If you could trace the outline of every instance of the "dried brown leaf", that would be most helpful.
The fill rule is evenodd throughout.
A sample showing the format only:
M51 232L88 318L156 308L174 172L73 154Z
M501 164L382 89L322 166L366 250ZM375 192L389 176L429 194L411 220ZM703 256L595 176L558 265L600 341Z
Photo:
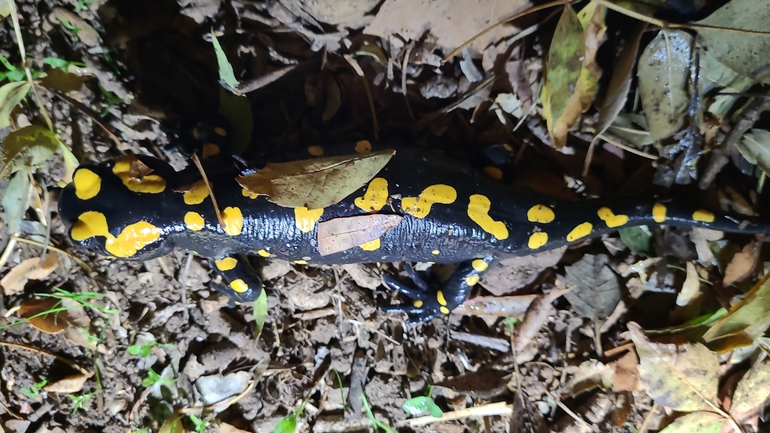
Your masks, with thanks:
M44 390L48 392L63 393L74 393L79 392L82 390L85 383L91 376L91 374L78 373L66 377L44 387Z
M270 163L256 173L236 178L240 185L255 194L267 195L270 201L284 207L297 208L320 209L339 202L372 179L389 161L396 152L391 149L362 154L319 158L279 163Z
M42 280L52 273L58 266L58 258L57 254L49 252L43 258L37 257L25 260L12 268L0 281L0 285L3 289L5 295L11 295L22 292L25 286L30 279L37 280Z
M89 47L94 47L100 44L100 38L97 31L77 14L61 7L58 7L53 9L49 16L50 21L54 23L58 23L60 22L67 27L76 29L73 32L83 44Z
M324 256L347 250L377 239L399 224L404 217L400 215L376 214L370 214L343 218L337 218L322 222L318 224L318 248L320 255Z
M726 268L723 283L726 286L743 280L751 276L759 260L759 256L760 244L755 240L744 246L741 252L735 254Z

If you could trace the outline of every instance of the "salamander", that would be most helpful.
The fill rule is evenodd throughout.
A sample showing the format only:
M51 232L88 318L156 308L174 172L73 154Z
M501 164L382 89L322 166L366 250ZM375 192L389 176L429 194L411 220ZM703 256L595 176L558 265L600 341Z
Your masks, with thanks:
M624 227L653 224L703 227L722 231L751 233L770 232L770 225L764 221L722 215L661 200L606 200L560 201L525 188L503 184L465 162L422 149L399 149L386 166L361 188L337 203L322 209L284 208L243 188L235 179L243 170L232 162L206 171L222 222L216 217L211 195L194 165L178 172L160 159L131 155L97 164L81 165L74 173L74 181L62 190L59 201L59 214L74 244L114 257L141 261L165 255L174 248L189 250L211 260L227 284L227 292L240 303L255 300L263 287L245 255L277 258L301 264L336 264L386 262L426 262L459 264L446 282L426 281L410 271L411 285L386 275L386 283L409 298L409 303L384 306L385 311L407 313L411 321L422 321L447 314L464 301L498 254L523 256L597 237ZM319 223L334 219L375 213L400 215L401 222L378 238L346 250L326 255L319 254L317 234ZM363 140L355 145L356 152L369 152L372 146ZM323 153L319 147L310 153Z

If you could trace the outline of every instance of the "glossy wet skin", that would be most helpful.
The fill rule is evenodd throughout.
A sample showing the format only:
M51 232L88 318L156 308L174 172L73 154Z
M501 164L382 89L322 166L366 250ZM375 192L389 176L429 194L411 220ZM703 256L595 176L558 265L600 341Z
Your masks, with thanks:
M687 211L662 202L616 201L592 201L561 203L526 189L503 185L465 163L417 149L399 150L386 167L364 186L340 202L323 209L283 208L243 189L235 180L239 172L232 164L206 171L224 224L219 224L208 190L194 166L180 173L155 158L130 156L92 166L81 166L75 173L74 182L62 191L59 211L75 244L117 257L142 261L165 254L175 247L190 250L215 261L216 269L230 280L229 287L245 300L261 289L261 284L235 254L280 258L298 263L332 264L395 261L452 263L467 262L455 288L438 292L430 314L445 314L463 300L497 252L525 255L598 236L626 226L654 223L696 225L731 231L743 230L736 221L701 210ZM376 213L401 215L401 223L378 238L338 253L320 255L318 248L318 223L335 219ZM357 150L366 153L371 147L358 145ZM485 266L471 264L483 259Z

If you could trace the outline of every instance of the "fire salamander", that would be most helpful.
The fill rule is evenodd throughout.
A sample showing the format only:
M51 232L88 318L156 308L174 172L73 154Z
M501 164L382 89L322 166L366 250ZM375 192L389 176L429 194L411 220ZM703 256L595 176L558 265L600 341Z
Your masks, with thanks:
M222 216L220 225L208 190L194 165L180 172L158 159L142 156L128 156L94 165L81 165L74 174L74 181L61 192L58 211L74 244L120 258L145 260L167 254L174 248L184 248L210 259L225 281L230 295L239 302L255 300L263 286L244 255L279 258L301 264L339 264L369 262L427 262L460 264L446 282L424 281L412 271L410 276L414 284L406 284L386 275L386 283L410 298L410 303L386 306L384 310L407 312L413 322L448 314L464 300L499 253L523 256L597 237L622 227L655 224L704 227L721 231L754 233L770 231L770 224L726 216L695 208L688 209L662 201L627 200L623 201L588 200L570 203L543 196L525 188L506 185L460 161L419 149L401 149L371 181L337 204L321 209L283 208L242 188L235 179L242 172L233 164L206 173ZM396 214L403 217L398 225L378 238L347 250L323 256L318 253L317 224L327 220L373 213ZM354 149L360 153L371 151L371 145L363 140ZM138 159L147 167L139 174L134 167ZM323 154L323 149L313 146L307 150L314 155Z

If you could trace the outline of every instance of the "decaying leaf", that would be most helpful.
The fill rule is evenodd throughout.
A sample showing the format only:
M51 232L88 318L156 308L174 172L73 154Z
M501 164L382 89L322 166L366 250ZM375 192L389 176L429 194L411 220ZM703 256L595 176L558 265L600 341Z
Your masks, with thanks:
M690 99L687 89L688 76L690 72L693 38L687 32L663 29L647 46L643 51L638 62L637 74L639 81L639 88L643 109L649 128L650 133L656 141L667 137L678 131L682 126Z
M754 340L762 336L770 325L770 279L766 276L758 283L736 304L730 310L727 316L723 317L702 336L705 342L716 346L720 350L728 350L735 347L739 347L752 344Z
M639 376L638 367L639 361L636 355L633 351L630 351L616 361L615 366L614 373L612 377L612 387L613 391L618 392L628 391L631 392L644 390Z
M770 174L770 132L760 129L752 129L749 133L745 134L743 138L736 145L741 154L748 162L757 166L766 174Z
M544 295L535 298L528 307L526 312L518 329L515 340L514 349L514 353L520 352L537 334L546 322L549 316L553 314L555 310L548 296Z
M63 68L53 68L42 78L41 82L43 86L49 89L56 90L66 94L66 93L78 91L82 88L83 84L89 80L93 79L93 75L71 73Z
M49 252L42 258L36 257L25 260L12 268L0 281L3 291L6 296L16 294L22 292L25 286L30 279L35 280L41 280L45 278L57 268L58 264L58 258L57 254Z
M565 111L569 107L571 98L575 93L578 81L581 75L585 48L585 42L582 25L571 6L567 4L555 29L548 53L546 76L545 83L542 89L541 98L543 105L543 114L554 143L557 148L563 147L566 142L566 131L561 131L566 125L559 128L560 134L556 136L556 126Z
M733 396L733 404L731 408L731 413L741 413L750 411L765 402L770 395L770 363L766 358L763 362L753 366L743 377L739 383Z
M727 424L727 419L716 413L701 411L690 413L683 415L667 426L661 433L683 433L704 432L702 433L712 432L717 433L725 430L721 429Z
M741 32L727 31L715 28L698 30L709 53L722 63L744 76L750 77L766 84L770 84L770 35L749 34ZM698 23L705 26L768 32L770 20L770 0L732 0Z
M687 306L693 298L699 293L700 285L699 275L695 266L692 262L686 262L686 277L682 287L677 297L676 305L681 306Z
M658 404L677 411L689 412L701 410L713 410L716 406L718 383L719 362L715 354L699 343L687 343L679 344L651 342L637 323L629 322L628 328L640 359L638 370L647 394Z
M10 180L0 202L5 212L5 222L8 226L9 232L13 234L19 233L22 221L29 205L30 189L30 178L27 172L17 172Z
M270 163L256 173L236 178L240 185L255 194L267 195L270 201L284 207L297 208L320 209L337 203L361 187L374 177L389 161L395 153L391 148L366 154L319 158L281 163Z
M441 47L456 48L497 21L525 9L531 5L530 0L517 0L502 2L494 0L481 0L470 2L463 0L429 0L417 2L410 0L388 0L383 3L371 24L365 29L364 33L378 36L386 40L398 40L390 36L396 34L405 39L420 40L427 29ZM476 40L470 47L480 52L491 43L512 35L519 31L515 26L506 25L496 27Z
M759 258L760 246L757 241L751 241L740 252L735 254L726 268L723 283L726 286L743 280L751 276L758 262Z
M567 285L575 288L564 296L581 316L597 321L609 316L620 301L621 297L617 276L608 266L608 258L604 255L585 255L582 259L570 266L566 267Z
M59 143L55 135L47 129L36 125L30 125L11 132L5 139L0 147L0 180L19 170L37 165L51 157L58 148Z
M578 366L573 366L567 367L566 372L570 377L562 389L561 394L564 397L570 398L598 388L603 389L609 389L612 385L612 377L614 370L611 365L604 364L598 360L592 359L583 362Z
M343 218L337 218L322 222L318 224L318 248L320 255L324 256L347 250L378 239L401 222L404 216L388 214L369 214Z
M8 82L1 87L0 88L0 129L6 128L11 125L10 117L12 111L21 101L26 96L30 89L30 85L25 81Z
M206 404L213 404L220 403L231 397L242 393L248 386L253 377L250 373L243 371L231 373L224 376L218 375L204 376L195 381L195 386L202 397Z
M743 99L736 97L735 93L742 93L748 91L750 87L756 85L757 81L751 78L740 75L717 60L709 51L701 49L699 51L701 59L700 66L700 81L701 93L705 94L715 89L719 89L718 93L714 95L713 101L707 111L715 116L721 122L727 115L732 113L732 107L736 104L741 104Z
M631 85L633 68L636 63L636 59L642 35L646 29L648 24L643 21L637 24L633 33L626 42L626 45L621 52L613 69L611 78L609 82L605 96L601 103L597 108L599 115L596 128L598 135L602 134L615 120L625 105Z
M52 334L63 332L64 337L73 343L92 350L96 349L95 339L91 338L88 333L90 329L90 320L81 306L70 299L58 299L50 297L33 297L23 301L18 311L20 317L28 319L29 323L41 331Z
M71 30L78 38L82 43L89 47L94 47L100 44L100 37L97 31L77 14L61 7L54 8L48 17L50 21L57 24L60 23Z

